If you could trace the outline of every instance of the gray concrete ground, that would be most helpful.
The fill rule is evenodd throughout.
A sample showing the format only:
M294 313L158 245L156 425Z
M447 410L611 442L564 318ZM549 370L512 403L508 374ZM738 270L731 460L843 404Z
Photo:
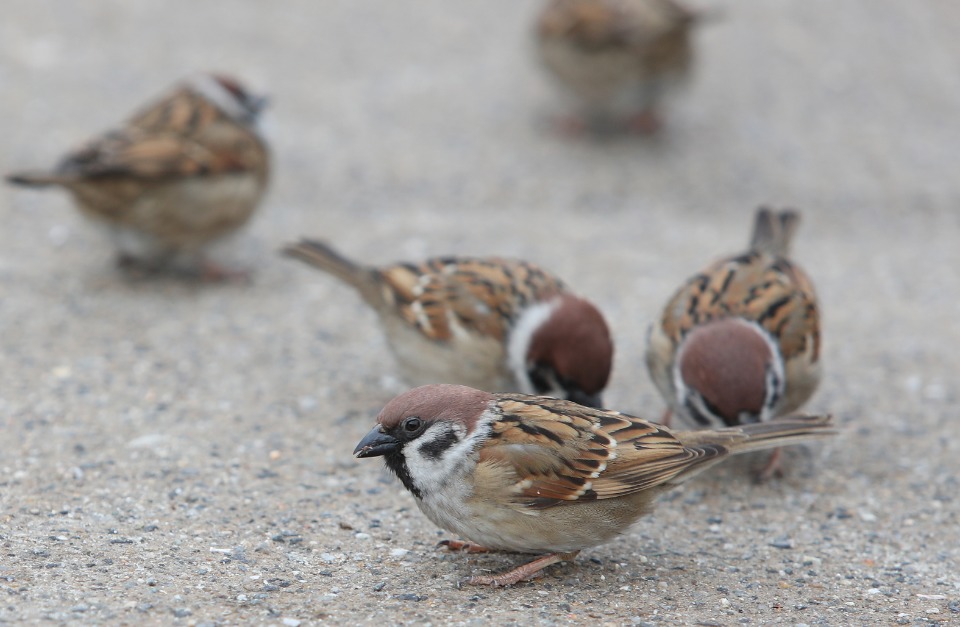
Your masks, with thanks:
M256 271L252 286L203 286L171 279L131 282L116 274L104 234L82 221L61 192L0 191L0 623L305 624L319 623L892 624L960 623L957 414L960 401L960 179L960 4L928 0L723 2L723 18L701 29L698 76L669 113L668 130L658 139L570 140L546 133L543 120L563 107L529 56L529 27L538 3L505 1L173 2L7 0L0 26L0 171L50 164L65 149L109 126L182 75L207 67L234 72L271 93L276 176L260 217L222 253ZM550 568L541 580L502 590L456 587L469 575L516 565L523 557L448 555L433 548L440 534L376 461L352 459L351 449L400 385L373 316L346 287L274 254L281 243L304 234L320 236L373 263L452 252L522 256L552 269L602 306L614 329L618 349L608 405L653 418L663 409L641 362L645 327L677 284L712 258L744 247L753 208L761 202L799 207L805 215L794 252L818 285L824 312L826 378L808 409L834 412L847 433L826 445L791 452L786 478L758 486L748 481L753 460L729 464L675 492L620 540L585 552L575 563Z

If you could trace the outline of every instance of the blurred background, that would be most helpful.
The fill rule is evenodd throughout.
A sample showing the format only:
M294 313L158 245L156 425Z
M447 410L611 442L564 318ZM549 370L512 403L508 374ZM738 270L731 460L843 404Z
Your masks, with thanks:
M67 150L114 125L179 79L200 69L229 72L272 100L263 126L273 151L273 182L259 214L221 253L255 272L250 286L204 286L169 280L130 283L114 271L109 240L80 218L65 193L0 190L0 424L7 444L0 448L0 515L7 516L6 546L24 562L0 567L21 590L0 619L70 618L77 602L90 606L86 620L112 620L144 602L164 611L189 608L195 618L264 619L264 607L236 600L249 574L214 562L199 579L215 594L190 596L179 572L197 573L212 547L255 547L282 527L295 529L325 554L347 555L330 564L306 552L294 595L266 599L292 616L309 601L326 608L302 618L363 616L379 597L350 600L333 588L439 573L431 593L444 609L388 610L386 616L440 620L474 593L452 590L448 578L471 573L466 562L445 562L428 548L434 528L371 467L354 464L348 451L400 385L374 317L346 287L277 256L279 246L303 235L322 237L356 258L377 264L447 253L517 256L536 262L562 277L606 312L617 343L616 367L605 401L612 407L655 419L663 408L642 363L646 327L678 284L712 259L744 249L756 205L792 206L804 214L793 252L819 289L824 315L825 379L807 409L834 412L851 431L825 458L799 459L820 468L808 485L795 476L791 489L827 500L817 507L783 487L760 487L757 498L780 499L789 524L845 507L856 526L816 541L831 594L834 572L853 576L857 611L883 619L924 614L916 593L949 593L930 603L946 616L959 588L956 543L940 531L956 528L957 415L960 332L960 37L960 4L930 0L810 0L689 3L716 15L695 32L696 67L690 84L668 101L658 135L567 136L551 131L549 121L567 106L533 55L531 34L540 3L514 1L192 2L7 0L0 26L0 172L50 166ZM706 514L692 515L674 502L619 546L593 552L603 563L663 545L678 549L707 530ZM705 482L709 493L687 507L723 511L737 553L777 525L736 507L750 486ZM387 520L375 540L406 548L423 539L423 563L384 566L371 575L351 556L384 554L341 526L372 518ZM658 590L642 583L654 568L684 595L709 595L723 581L722 556L702 571L700 592L672 570L676 555L642 567L629 584L655 608ZM575 578L612 609L602 569L584 559L547 577ZM859 592L888 585L884 573L909 562L923 565L878 606L864 603ZM118 593L126 577L153 577L183 599L161 601L140 589ZM69 567L82 556L122 550L148 552L112 556L117 567L100 573ZM163 531L128 548L102 544L106 528L137 538L147 520ZM248 568L288 572L288 555L264 550ZM45 546L57 523L70 528L74 549ZM739 609L762 620L771 605L762 592ZM761 551L748 576L777 587ZM48 521L45 512L82 509L71 523ZM521 620L524 612L492 604L502 620ZM535 592L529 587L503 593L518 604ZM614 612L622 621L640 611L634 606ZM780 591L793 603L807 593ZM182 503L177 488L200 500ZM94 582L99 602L85 601Z

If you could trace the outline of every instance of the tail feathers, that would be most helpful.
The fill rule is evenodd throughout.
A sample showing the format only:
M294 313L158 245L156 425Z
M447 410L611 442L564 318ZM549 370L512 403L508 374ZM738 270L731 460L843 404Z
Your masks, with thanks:
M750 244L751 251L764 252L776 256L784 257L788 256L792 239L800 221L800 214L793 210L774 211L766 207L761 207L756 211L753 232Z
M9 174L5 177L7 182L16 185L35 187L43 187L53 185L67 185L72 179L64 175L46 172L21 172Z
M373 305L381 298L376 269L361 265L343 256L328 245L320 241L304 238L300 242L283 247L282 253L289 257L297 259L334 276L357 289L365 299Z
M801 443L831 436L840 431L833 424L831 415L808 415L796 414L763 422L717 430L689 431L678 434L685 447L695 449L724 449L730 454L739 454Z

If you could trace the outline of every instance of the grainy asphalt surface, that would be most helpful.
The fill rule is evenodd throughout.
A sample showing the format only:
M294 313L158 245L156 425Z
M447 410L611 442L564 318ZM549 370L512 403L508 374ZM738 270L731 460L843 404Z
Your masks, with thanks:
M199 68L231 71L274 96L268 126L277 172L260 217L221 252L224 258L256 270L252 285L204 286L172 279L132 282L115 273L108 241L55 192L0 190L0 622L120 624L353 623L868 624L960 622L959 441L960 255L960 4L927 0L812 0L723 2L722 17L701 30L697 78L672 108L660 139L563 139L545 131L544 119L563 108L530 56L528 33L536 2L172 2L7 0L0 23L0 171L47 165L68 148L113 124L176 79ZM791 452L786 478L758 486L747 480L755 460L731 463L675 492L619 541L585 551L575 563L551 567L541 580L501 590L456 587L472 574L515 566L523 557L447 555L433 548L439 534L375 460L353 460L350 452L386 401L401 388L374 317L346 287L274 254L283 242L307 234L328 238L349 253L377 263L453 252L521 256L549 267L603 307L617 336L616 369L606 400L611 407L654 418L663 410L641 361L645 328L677 283L715 257L744 247L752 211L761 202L799 207L805 213L794 254L817 283L824 311L825 380L808 409L833 412L847 432L828 444Z

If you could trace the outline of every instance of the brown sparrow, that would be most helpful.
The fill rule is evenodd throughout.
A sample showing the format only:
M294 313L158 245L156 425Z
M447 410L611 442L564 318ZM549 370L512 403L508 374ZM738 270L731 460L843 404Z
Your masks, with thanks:
M387 466L413 495L419 508L433 523L470 541L445 543L448 547L475 552L498 550L546 555L506 573L469 579L471 584L508 585L530 578L550 564L573 559L580 550L603 543L625 532L632 523L652 509L657 496L731 455L806 441L835 433L829 416L797 416L721 430L677 431L620 412L592 409L564 400L518 394L493 394L458 385L430 385L408 391L391 400L378 415L377 424L353 451L358 458L383 456Z
M52 172L18 173L7 176L11 183L29 186L59 185L70 191L82 213L109 227L116 239L122 264L156 267L184 255L197 257L203 245L237 229L247 221L262 198L268 179L268 150L254 125L266 99L252 96L232 78L213 74L202 74L190 78L128 120L121 128L105 133L64 157ZM222 271L211 263L203 268L211 277Z
M550 0L543 9L536 28L536 44L542 62L551 75L579 101L585 113L585 123L596 128L627 119L634 129L646 133L655 131L660 125L657 111L666 90L687 78L692 65L691 27L696 21L695 15L673 0Z
M757 211L749 251L720 260L688 280L668 302L658 322L650 327L645 358L653 380L669 407L667 417L671 411L701 426L735 425L763 421L798 410L817 388L821 373L819 312L813 285L805 273L788 259L790 242L800 219L795 211L774 212L763 207ZM769 474L777 465L774 457L764 474Z
M600 394L607 383L612 365L613 345L607 325L595 306L570 292L563 282L531 263L495 258L432 258L418 264L401 263L380 268L361 265L347 259L322 242L305 239L283 251L350 284L378 314L389 343L406 379L414 385L441 382L459 383L494 391L511 390L559 396L592 406L601 406Z

